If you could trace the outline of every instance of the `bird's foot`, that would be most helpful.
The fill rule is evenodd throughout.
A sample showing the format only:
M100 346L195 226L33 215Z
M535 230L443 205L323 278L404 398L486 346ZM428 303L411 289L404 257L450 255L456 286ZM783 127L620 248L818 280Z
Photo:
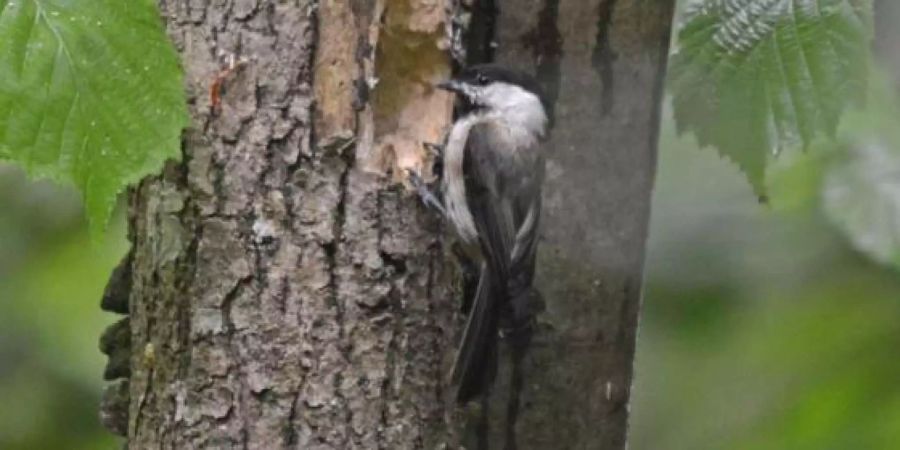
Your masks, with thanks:
M423 142L422 144L424 148L437 158L439 158L443 156L445 146L444 145L431 142Z
M438 198L431 190L418 173L411 169L406 169L409 181L416 190L423 203L428 207L434 208L444 216L446 216L446 210Z

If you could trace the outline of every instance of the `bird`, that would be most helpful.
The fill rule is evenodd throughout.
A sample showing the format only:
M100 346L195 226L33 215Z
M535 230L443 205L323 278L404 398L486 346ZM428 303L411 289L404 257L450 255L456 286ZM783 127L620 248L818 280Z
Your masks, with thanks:
M443 202L433 194L416 174L411 173L411 180L425 203L434 207L449 221L460 245L457 254L461 259L465 279L469 277L471 286L462 290L468 297L463 302L463 311L468 315L450 378L458 403L465 403L488 392L496 375L499 339L501 334L510 340L515 365L520 361L531 340L535 311L542 302L539 293L533 286L541 210L541 194L545 168L544 144L551 129L546 98L535 78L523 71L494 64L480 64L465 68L456 77L437 83L436 87L457 94L459 113L442 145L437 145L442 158L441 191Z

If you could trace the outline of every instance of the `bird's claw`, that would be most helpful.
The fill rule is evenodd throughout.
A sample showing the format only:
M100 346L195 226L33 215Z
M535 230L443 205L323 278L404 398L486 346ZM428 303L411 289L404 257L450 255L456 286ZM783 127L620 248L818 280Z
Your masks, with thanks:
M441 203L431 191L419 174L414 170L407 168L406 171L410 182L417 192L422 201L427 207L431 207L439 211L442 215L446 215L446 211Z
M434 143L430 142L423 142L422 144L425 149L431 153L436 157L442 157L444 150L444 145Z
M407 174L409 181L417 191L420 187L426 185L418 173L412 169L406 168L405 170Z

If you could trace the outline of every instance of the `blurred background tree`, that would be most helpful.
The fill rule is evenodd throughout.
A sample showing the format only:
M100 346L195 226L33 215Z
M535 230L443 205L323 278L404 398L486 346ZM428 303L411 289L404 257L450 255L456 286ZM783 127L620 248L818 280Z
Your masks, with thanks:
M765 183L771 202L763 206L735 165L710 150L701 150L693 136L677 137L670 107L666 109L653 214L645 300L632 407L631 449L895 449L900 439L900 275L897 271L900 236L900 168L900 106L897 101L900 60L892 33L900 28L900 9L888 0L875 5L879 56L888 73L871 79L866 107L844 116L835 140L817 141L807 152L787 151L768 172ZM115 216L106 240L91 244L77 194L51 185L27 181L18 169L2 165L0 175L0 369L0 449L116 449L118 442L101 429L96 418L104 359L95 346L99 333L115 318L102 314L97 304L109 273L125 250L123 219Z

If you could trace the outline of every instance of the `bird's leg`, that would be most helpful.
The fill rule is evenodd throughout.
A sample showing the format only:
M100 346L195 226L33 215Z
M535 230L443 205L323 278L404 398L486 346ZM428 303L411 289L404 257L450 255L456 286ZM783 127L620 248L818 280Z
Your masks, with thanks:
M439 144L431 142L423 142L422 144L424 148L435 156L435 158L441 158L444 152L445 146L444 144Z
M411 169L406 169L409 181L416 190L423 203L427 206L436 209L443 217L447 216L446 210L438 198L431 190L418 173Z
M432 173L441 175L443 171L443 156L445 148L445 144L439 144L431 142L423 142L422 145L425 150L432 155L433 159L432 166Z
M411 169L406 169L409 181L416 190L423 203L428 207L434 208L441 214L443 218L447 218L447 213L442 203L428 185L424 181L419 174ZM434 167L432 167L433 173L442 173L443 155L445 145L431 142L422 142L422 147L434 157Z

